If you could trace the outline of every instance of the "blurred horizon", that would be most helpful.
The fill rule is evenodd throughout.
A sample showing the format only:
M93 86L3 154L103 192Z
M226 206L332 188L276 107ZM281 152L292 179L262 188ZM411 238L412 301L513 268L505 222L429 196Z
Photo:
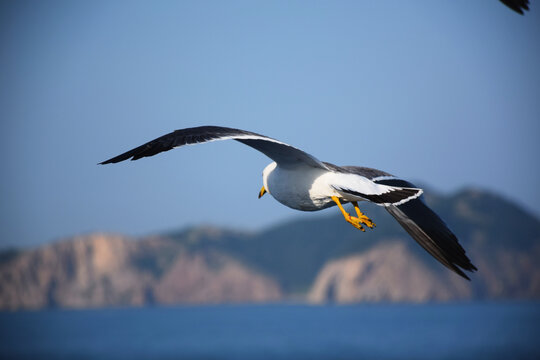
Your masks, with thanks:
M262 169L271 161L244 145L225 141L180 149L134 162L103 166L95 164L174 130L198 125L217 125L245 129L273 137L335 164L375 167L448 194L467 187L483 188L515 202L538 217L540 213L540 141L540 68L540 13L533 2L531 10L521 17L497 1L405 2L289 2L255 3L244 1L221 2L67 1L13 1L0 4L0 70L3 80L0 86L1 149L5 156L1 186L2 248L10 246L34 246L72 235L102 230L138 236L202 223L248 230L261 229L288 219L314 216L288 209L269 197L258 200ZM316 215L331 214L333 208Z

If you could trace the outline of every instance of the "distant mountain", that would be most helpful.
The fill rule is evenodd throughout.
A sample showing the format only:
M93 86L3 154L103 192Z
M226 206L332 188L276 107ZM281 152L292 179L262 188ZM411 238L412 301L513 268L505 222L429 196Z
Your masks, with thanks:
M468 282L446 269L419 247L382 207L366 205L362 207L378 226L362 233L345 222L340 214L325 217L314 215L310 220L293 220L255 234L206 227L194 228L137 240L115 235L99 234L73 238L32 250L0 253L0 308L8 309L54 307L75 307L186 303L263 302L292 299L316 302L401 301L421 302L466 299L540 299L540 220L513 203L489 192L467 189L450 196L428 195L426 200L454 231L478 270Z
M112 306L137 306L151 304L248 302L275 301L282 298L280 287L274 280L259 274L228 256L210 249L194 253L188 251L178 243L166 238L150 238L137 241L116 235L95 234L66 240L34 250L25 251L15 255L0 264L0 309L37 309L47 307L69 307L78 308Z
M190 231L167 235L194 250L210 248L217 249L276 279L286 294L305 293L311 288L318 274L328 262L365 252L388 243L401 242L407 251L404 255L412 256L442 281L447 282L447 278L472 286L471 294L474 298L511 297L540 297L540 265L535 265L534 254L540 255L540 221L531 214L505 199L485 191L467 189L447 197L427 194L426 201L448 224L454 231L479 271L471 275L472 282L463 281L443 267L417 244L383 208L368 203L361 208L373 219L377 227L364 233L347 224L339 213L333 216L323 217L315 215L310 220L293 220L250 237L241 237L230 234L217 241L202 236L196 241L185 241ZM515 290L509 290L517 285L521 289L528 288L518 295ZM532 260L530 265L525 259Z
M348 303L366 301L372 302L381 301L396 301L419 302L437 300L442 301L471 298L471 289L468 283L454 276L448 277L430 269L407 249L405 245L399 241L385 243L374 247L360 254L349 256L332 261L326 264L317 277L308 297L311 302L317 303L330 301Z

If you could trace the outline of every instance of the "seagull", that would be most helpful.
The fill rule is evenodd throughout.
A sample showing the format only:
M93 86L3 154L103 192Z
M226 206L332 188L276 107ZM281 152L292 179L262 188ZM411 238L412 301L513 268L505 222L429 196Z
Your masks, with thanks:
M297 148L269 137L245 130L215 126L201 126L176 130L98 164L117 163L128 159L136 160L186 145L231 139L249 146L261 152L273 160L262 172L263 185L259 193L259 199L267 192L283 205L302 211L314 211L337 206L346 221L359 230L365 231L365 227L372 229L376 226L371 219L362 213L357 202L368 201L384 207L399 223L425 250L446 267L468 280L471 280L462 270L477 271L476 267L472 264L456 237L440 217L425 204L422 197L423 191L409 182L377 169L353 166L339 166L324 162ZM353 205L356 216L349 214L342 206L348 203Z

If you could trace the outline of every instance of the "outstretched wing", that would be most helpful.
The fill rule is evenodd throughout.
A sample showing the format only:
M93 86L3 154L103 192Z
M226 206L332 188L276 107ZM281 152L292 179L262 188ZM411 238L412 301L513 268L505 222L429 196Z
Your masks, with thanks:
M294 147L274 139L255 133L243 130L224 127L212 126L203 126L199 127L188 128L175 131L155 139L147 143L100 163L103 164L115 163L130 159L134 160L155 155L162 152L186 145L210 142L212 141L232 139L245 144L263 153L283 167L292 166L298 166L298 163L303 163L310 166L326 169L325 165L313 156L305 152Z
M421 196L398 205L389 205L385 206L386 210L391 214L410 235L410 236L430 254L444 265L461 276L469 280L469 277L461 270L476 271L477 269L466 255L465 251L459 243L457 238L440 217L425 204ZM350 172L366 177L376 183L386 185L407 188L417 188L412 183L395 177L385 172L375 169L360 167L344 166L343 168Z

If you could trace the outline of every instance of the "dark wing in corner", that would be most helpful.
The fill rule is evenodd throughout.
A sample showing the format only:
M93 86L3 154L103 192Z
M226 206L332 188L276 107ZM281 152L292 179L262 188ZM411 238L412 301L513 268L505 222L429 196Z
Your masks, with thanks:
M524 14L523 10L527 10L528 12L529 8L528 6L529 4L529 0L500 0L501 2L511 9L518 13L522 15Z
M469 277L461 270L476 271L477 269L471 262L457 238L440 217L427 206L421 197L406 202L397 206L393 205L385 206L386 210L391 214L410 235L410 236L430 254L445 266L461 276L469 280ZM416 186L407 181L393 177L389 174L375 169L356 167L343 167L348 171L356 173L369 178L374 182L386 185L411 188L416 188Z

